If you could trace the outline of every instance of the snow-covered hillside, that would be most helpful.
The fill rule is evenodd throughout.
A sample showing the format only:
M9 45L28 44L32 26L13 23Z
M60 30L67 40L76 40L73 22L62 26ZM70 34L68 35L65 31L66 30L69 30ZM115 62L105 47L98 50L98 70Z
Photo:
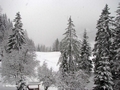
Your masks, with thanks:
M51 67L54 71L58 71L59 67L58 62L60 56L60 52L36 52L36 58L39 62L40 60L40 65L42 65L44 61L47 63L49 70Z

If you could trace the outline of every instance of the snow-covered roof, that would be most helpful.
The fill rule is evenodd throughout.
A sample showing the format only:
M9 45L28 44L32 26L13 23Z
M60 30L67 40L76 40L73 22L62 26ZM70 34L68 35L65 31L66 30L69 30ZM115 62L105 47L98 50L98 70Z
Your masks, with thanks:
M28 85L40 85L42 83L38 82L29 82Z

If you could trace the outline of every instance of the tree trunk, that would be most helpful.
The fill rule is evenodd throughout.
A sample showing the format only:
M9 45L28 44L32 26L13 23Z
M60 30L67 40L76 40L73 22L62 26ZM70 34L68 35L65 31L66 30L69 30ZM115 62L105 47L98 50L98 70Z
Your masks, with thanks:
M46 85L45 90L48 90L49 86L47 86Z

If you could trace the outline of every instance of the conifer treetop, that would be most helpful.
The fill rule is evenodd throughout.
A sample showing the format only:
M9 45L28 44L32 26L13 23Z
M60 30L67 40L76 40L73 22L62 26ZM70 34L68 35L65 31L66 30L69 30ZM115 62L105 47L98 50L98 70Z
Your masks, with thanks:
M117 26L120 27L120 2L118 8L116 12L117 13L117 17L115 19Z
M75 28L74 30L75 25L74 25L72 20L70 15L70 18L68 20L68 25L67 23L68 27L66 29L67 31L62 35L66 35L66 37L78 37L76 35Z
M24 31L22 28L23 25L21 21L21 17L19 11L16 15L16 18L14 19L15 25L14 23L14 28L12 30L12 35L10 35L8 43L8 52L11 52L11 50L14 50L12 49L17 50L19 51L22 47L23 43L24 45L26 41Z
M16 15L16 19L15 17L14 21L15 22L14 26L19 29L23 30L22 27L23 25L21 21L22 17L21 19L21 16L19 11ZM13 28L13 30L14 30L14 29Z

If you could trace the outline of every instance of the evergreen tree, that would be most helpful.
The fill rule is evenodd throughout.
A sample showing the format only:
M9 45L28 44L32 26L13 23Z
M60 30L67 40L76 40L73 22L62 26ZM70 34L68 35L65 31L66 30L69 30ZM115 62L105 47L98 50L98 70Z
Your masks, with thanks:
M56 51L59 51L59 41L60 40L56 39Z
M68 30L64 33L65 37L62 39L61 44L60 48L61 46L60 52L61 50L61 55L59 61L60 65L60 69L59 69L61 73L61 78L66 85L67 86L69 86L71 82L70 83L67 77L70 76L73 78L74 78L74 75L77 70L77 66L78 64L77 62L80 56L80 43L77 39L76 30L75 32L73 21L71 20L71 16L68 21L68 27L65 29Z
M91 48L88 42L88 38L86 30L84 32L83 39L81 47L81 61L79 66L81 70L82 69L84 71L88 74L90 74L90 73L92 70L92 61L90 60L91 52Z
M0 50L1 60L3 56L3 52L6 51L6 47L8 39L8 37L10 34L12 30L11 29L13 26L11 21L9 20L11 19L8 19L6 14L1 14L0 17Z
M2 45L5 40L8 39L9 34L11 33L11 29L13 26L11 21L9 20L11 19L8 19L6 14L2 14L1 16L0 14L0 42L1 40L0 44Z
M59 51L59 46L60 48L59 42L59 41L60 40L56 39L53 45L53 51Z
M120 87L120 86L118 84L120 83L120 65L119 67L120 63L120 4L119 2L119 6L116 12L117 13L117 17L115 19L115 27L114 34L114 38L112 46L113 50L112 64L112 68L111 66L112 69L112 72L115 85L114 88L114 90L120 90ZM117 87L118 86L119 86L119 88Z
M5 29L5 27L3 23L3 18L1 14L0 17L0 44L3 40Z
M113 90L113 84L112 80L113 82L110 66L110 53L111 37L111 27L113 22L112 18L114 17L109 16L110 14L109 10L108 5L106 5L102 12L99 20L98 21L97 26L98 32L96 34L95 43L94 50L93 48L95 59L94 58L95 68L95 76L94 81L95 79L95 85L96 85L94 89L95 90Z
M18 85L22 82L20 81L24 81L26 77L31 76L29 77L33 76L35 70L34 70L38 62L36 61L35 60L35 55L34 50L35 52L34 42L28 38L27 33L26 35L22 28L21 18L19 13L17 13L15 20L14 19L15 24L13 29L12 30L10 37L9 36L8 42L6 46L7 46L7 51L3 52L4 56L2 59L3 59L2 64L2 75L4 79L2 79L6 82L8 82L13 83L17 85L17 90L20 90L21 87L18 87L22 85Z
M16 15L16 18L14 19L15 25L14 23L14 28L12 30L12 35L10 35L8 45L7 51L10 52L12 51L10 50L18 50L19 51L22 47L23 44L25 44L25 39L24 32L22 28L23 25L21 21L21 17L19 11Z
M75 29L74 30L74 25L72 19L71 21L71 16L68 21L68 27L65 29L68 30L64 33L65 37L62 39L61 44L61 48L60 52L61 50L61 55L64 55L62 57L64 61L64 56L67 60L67 64L66 62L68 68L68 72L72 72L76 71L77 63L78 58L79 60L80 52L80 41L78 41ZM62 63L61 64L62 66Z

